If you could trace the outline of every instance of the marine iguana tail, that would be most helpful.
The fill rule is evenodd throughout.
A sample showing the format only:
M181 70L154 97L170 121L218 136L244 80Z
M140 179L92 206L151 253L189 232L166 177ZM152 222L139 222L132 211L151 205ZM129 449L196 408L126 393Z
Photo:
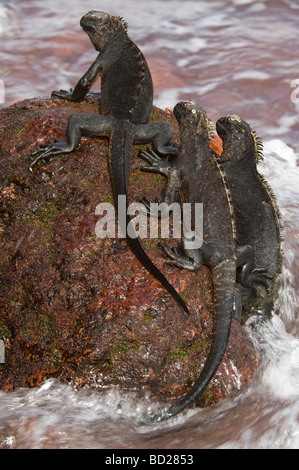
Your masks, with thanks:
M110 136L109 155L108 159L113 193L116 207L117 207L117 199L118 195L125 195L126 201L126 209L125 226L121 228L125 234L130 222L130 217L128 214L128 197L127 192L130 161L132 152L133 138L132 139L134 126L130 121L124 121L116 120L112 128L112 135ZM183 309L189 315L188 308L183 300L162 273L145 253L141 244L138 238L133 238L127 235L126 242L136 257L140 262L167 290Z
M254 252L249 245L236 247L234 217L234 213L229 192L223 172L210 145L210 125L205 110L192 101L178 103L173 110L180 126L181 143L178 154L173 160L173 165L167 164L151 151L140 151L140 156L148 162L150 166L146 167L147 171L153 171L168 175L168 181L165 200L169 204L178 197L182 203L189 202L193 206L197 203L203 203L203 232L198 234L192 234L201 248L193 248L190 242L192 238L185 234L183 244L186 257L182 256L165 245L161 245L164 252L171 258L167 263L175 265L181 268L196 271L204 264L210 267L212 273L215 308L214 317L214 333L212 343L207 360L197 380L185 396L162 412L149 419L155 421L161 421L177 414L189 405L202 394L213 377L223 357L230 332L231 319L238 305L235 301L236 289L236 271L239 266L247 266L251 261ZM263 279L263 275L255 274L248 280L250 269L245 269L243 273L244 277L243 281L249 285L253 280L258 282L259 278ZM193 222L193 227L197 225Z
M162 412L150 418L150 421L162 421L178 414L195 401L206 389L217 370L223 358L227 345L229 337L232 317L234 312L235 298L235 287L236 265L235 261L227 260L212 268L213 285L214 315L213 336L208 357L202 369L198 378L187 393L180 399Z
M91 11L82 17L80 23L83 29L88 35L95 48L99 53L95 61L79 81L73 91L53 91L52 97L66 99L72 101L82 101L97 78L101 75L101 92L100 103L101 115L85 113L78 113L70 116L68 123L66 142L57 142L39 149L32 153L33 160L30 165L29 170L42 158L73 152L79 144L82 133L109 137L109 164L115 203L117 208L118 195L124 195L127 202L127 190L130 164L133 142L142 143L152 142L153 147L159 154L176 153L176 149L167 145L172 135L172 126L167 123L148 123L152 107L153 97L153 87L150 72L144 56L136 45L132 42L127 33L127 25L122 18L109 15L103 12ZM187 313L188 309L180 296L145 253L138 239L125 236L129 246L138 259L147 270L156 277ZM130 219L126 214L125 218L128 223Z
M218 120L216 124L217 132L223 141L223 151L219 159L225 172L233 203L235 215L236 236L240 244L249 244L254 248L254 252L252 268L254 272L261 272L261 266L266 271L261 288L254 289L255 298L253 303L252 296L244 300L249 314L253 304L253 311L261 310L266 317L271 317L278 286L278 279L282 269L282 229L281 218L275 197L269 185L257 170L257 162L262 159L262 144L250 127L246 122L236 115L229 115Z

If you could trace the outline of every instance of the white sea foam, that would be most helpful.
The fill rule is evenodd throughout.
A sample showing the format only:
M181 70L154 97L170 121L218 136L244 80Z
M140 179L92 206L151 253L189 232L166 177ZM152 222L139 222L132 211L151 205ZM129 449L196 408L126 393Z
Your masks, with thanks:
M164 110L166 107L173 108L177 102L181 99L188 100L192 100L195 94L199 95L203 95L217 88L219 84L217 80L210 83L193 87L169 88L160 92L156 98L154 104ZM185 98L179 98L183 96Z
M298 209L297 205L299 198L299 188L298 184L299 180L299 168L297 165L297 160L298 156L294 149L289 146L282 139L276 138L267 140L264 143L264 161L259 164L258 167L259 172L263 174L273 189L278 200L283 217L286 222L290 222L294 230L295 231L299 229L295 224L295 217L298 221Z
M257 2L255 3L249 7L249 11L254 12L260 12L266 9L267 8L265 4L260 2Z
M291 130L296 126L298 126L299 120L299 113L294 113L296 114L287 114L283 116L280 117L275 125L267 128L267 133L271 135L277 135L281 136L287 133ZM295 131L298 136L298 132L296 129ZM296 108L298 105L297 103Z
M269 398L269 393L273 398L288 399L292 399L299 396L299 365L298 361L299 353L299 339L286 331L285 325L279 316L275 315L270 322L260 326L251 336L263 359L261 377L258 388L262 392L264 389Z
M270 158L271 155L275 154L277 158L277 162L283 160L284 160L286 164L290 167L296 168L296 163L297 157L295 151L281 139L276 138L265 141L263 145L264 149L264 153L266 158ZM287 174L290 169L285 167L285 171Z
M10 31L17 26L17 14L14 8L10 5L0 5L0 36L1 36Z
M240 72L233 75L232 79L235 80L247 79L256 80L266 80L270 78L270 76L269 74L262 71L254 70L246 70L241 72Z

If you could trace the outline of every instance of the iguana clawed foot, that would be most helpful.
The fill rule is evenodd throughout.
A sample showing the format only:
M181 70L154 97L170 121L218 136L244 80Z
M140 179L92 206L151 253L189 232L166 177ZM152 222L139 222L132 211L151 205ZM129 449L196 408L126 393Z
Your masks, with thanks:
M65 99L69 101L75 101L73 98L73 90L71 87L70 91L63 90L57 91L53 91L51 94L51 99L57 99L57 98L61 99Z
M161 218L162 215L160 211L160 217L158 212L158 215L157 212L152 210L151 206L152 202L146 197L143 197L140 201L145 207L145 212L151 217L157 218ZM155 204L159 204L159 201L157 197L155 197Z
M152 204L150 200L146 197L144 196L140 201L145 207L149 215L151 212L151 204ZM155 197L155 203L159 204L159 201L157 197Z
M173 265L178 267L182 269L185 269L189 271L197 271L202 265L202 255L199 249L191 249L186 252L186 256L180 255L175 247L170 248L169 246L160 242L158 245L162 250L170 259L165 262L166 265Z
M68 147L68 145L64 142L59 141L49 145L41 145L40 148L31 153L31 158L32 160L29 166L29 170L32 171L34 165L36 165L40 160L45 161L46 158L48 158L65 153L69 153L71 151Z
M267 270L264 268L254 268L249 274L246 279L245 281L243 278L242 284L246 287L247 287L257 296L258 294L256 285L260 284L261 285L266 289L267 293L269 293L270 287L268 280L273 280L273 277L267 274Z
M168 160L168 157L165 158L167 159L163 159L150 149L146 149L148 150L141 150L138 155L141 159L145 160L149 165L150 166L143 166L140 171L158 173L166 177L167 178L171 169L171 164Z
M169 210L167 205L162 202L161 204L156 196L153 204L147 197L143 197L140 201L145 207L147 215L154 218L155 219L159 220L163 220L169 218Z

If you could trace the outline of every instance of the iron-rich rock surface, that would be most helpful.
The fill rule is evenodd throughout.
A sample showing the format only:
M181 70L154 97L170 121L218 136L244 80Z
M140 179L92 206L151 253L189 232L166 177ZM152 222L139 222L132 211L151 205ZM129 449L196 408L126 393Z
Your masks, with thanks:
M101 202L112 202L107 163L108 143L106 139L85 136L76 152L36 166L33 173L28 172L29 154L41 144L64 139L68 116L75 112L98 112L97 95L92 94L81 104L43 98L23 101L0 112L0 338L5 342L5 363L0 365L0 389L5 391L37 386L47 378L54 377L77 386L118 387L151 392L154 397L167 400L181 396L198 376L207 355L212 334L213 312L210 271L204 266L198 273L190 273L164 266L165 258L156 246L158 240L144 239L143 244L148 254L185 299L191 311L188 318L158 282L151 277L134 257L122 239L98 239L95 233L95 226L100 217L95 215L96 206ZM233 320L230 341L223 361L216 376L197 405L206 406L249 383L257 367L257 354L243 327ZM150 199L163 198L164 178L140 172L143 163L136 157L139 147L135 146L129 188L129 200L135 202L146 196ZM175 119L168 113L153 107L152 120L167 120L175 124ZM178 131L175 127L174 139L178 142Z

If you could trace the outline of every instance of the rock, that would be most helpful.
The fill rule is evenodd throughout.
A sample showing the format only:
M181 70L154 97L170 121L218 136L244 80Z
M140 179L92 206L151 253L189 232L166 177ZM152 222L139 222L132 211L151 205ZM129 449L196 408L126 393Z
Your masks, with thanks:
M42 98L22 101L0 112L0 315L0 338L5 342L5 363L0 365L0 390L11 391L21 387L33 387L52 377L76 387L96 386L100 389L117 386L123 389L146 391L159 400L175 399L185 393L198 376L207 356L212 335L213 311L210 270L204 266L198 273L189 273L164 265L165 257L156 246L158 240L144 239L143 244L149 256L186 300L191 312L188 318L160 284L148 274L131 253L122 239L99 239L94 232L99 216L95 215L96 206L102 201L113 203L107 164L108 140L86 135L74 154L57 157L46 163L35 166L33 174L28 171L30 153L40 145L59 139L63 140L68 117L75 112L97 113L98 109L98 95L92 94L80 104ZM197 405L206 406L218 401L232 392L249 383L257 367L257 354L243 327L233 320L230 340L224 359L215 377ZM129 201L139 201L144 195L152 200L156 196L162 200L165 183L164 178L139 171L144 163L137 158L139 147L135 146L129 188ZM178 143L178 129L173 116L153 107L152 120L168 120L175 126L174 138Z

